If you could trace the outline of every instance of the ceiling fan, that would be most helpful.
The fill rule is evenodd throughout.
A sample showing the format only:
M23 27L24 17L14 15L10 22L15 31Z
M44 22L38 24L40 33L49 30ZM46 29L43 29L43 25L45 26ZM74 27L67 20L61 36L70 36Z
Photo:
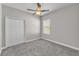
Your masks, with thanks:
M36 11L32 14L35 15L41 15L42 12L46 12L50 10L49 9L47 10L42 10L41 4L39 3L36 4L36 9L35 10L31 9L26 9L29 11Z

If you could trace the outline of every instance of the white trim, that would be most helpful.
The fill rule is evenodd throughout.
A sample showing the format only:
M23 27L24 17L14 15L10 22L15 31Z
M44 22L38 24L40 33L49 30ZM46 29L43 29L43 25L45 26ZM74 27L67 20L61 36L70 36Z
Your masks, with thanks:
M36 40L40 39L38 38L34 38L36 39L32 39L24 42L18 43L20 44L12 45L14 46L24 43L26 43ZM1 50L5 49L9 47L13 47L11 46L7 46L2 48L1 49Z
M38 38L27 40L29 41L25 41L25 43L29 42L40 39L39 36ZM7 47L2 47L0 50L0 56L1 54L3 49L9 48ZM12 45L14 46L18 45L17 43L16 45ZM13 46L8 46L11 47ZM24 43L23 41L22 43ZM19 44L21 44L20 42Z
M45 40L47 40L54 43L67 47L75 50L79 51L79 48L75 47L62 43L55 41L42 37L39 37Z
M0 51L0 55L1 57L2 50L1 48Z
M40 39L40 36L39 38L31 39L27 41L24 42L27 43L33 41Z
M1 57L2 50L7 48L9 47L4 47L0 49L0 55Z

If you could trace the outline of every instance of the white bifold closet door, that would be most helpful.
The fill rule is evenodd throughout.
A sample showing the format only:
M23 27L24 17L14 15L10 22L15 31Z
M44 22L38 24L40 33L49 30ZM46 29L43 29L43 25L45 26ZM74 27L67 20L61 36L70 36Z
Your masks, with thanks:
M18 44L24 42L24 20L14 19L16 18L10 18L6 17L5 20L5 46L8 47Z

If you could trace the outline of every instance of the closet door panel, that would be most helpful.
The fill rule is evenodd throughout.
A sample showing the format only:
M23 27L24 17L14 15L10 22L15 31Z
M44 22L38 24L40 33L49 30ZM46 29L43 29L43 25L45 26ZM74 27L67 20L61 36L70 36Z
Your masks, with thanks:
M5 43L6 46L11 46L24 42L24 20L18 20L20 19L16 20L18 19L6 18L5 21L5 39L6 43L5 41L6 45Z

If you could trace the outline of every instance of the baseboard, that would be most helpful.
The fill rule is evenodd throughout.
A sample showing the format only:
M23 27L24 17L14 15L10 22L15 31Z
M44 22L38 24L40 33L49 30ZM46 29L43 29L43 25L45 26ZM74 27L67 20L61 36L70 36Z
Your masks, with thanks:
M39 38L40 37L32 39L30 40L24 42L26 43L31 42L35 40L38 40ZM2 50L3 50L9 47L13 47L12 46L8 46L6 47L2 47L0 50L0 56L2 52ZM16 45L12 45L14 46L18 45L17 43ZM23 41L22 43L24 43ZM21 44L20 42L19 44Z
M2 50L1 48L0 51L0 55L1 57Z
M1 57L2 50L7 48L9 47L2 47L0 50L0 55Z
M67 47L75 50L79 51L79 48L75 47L62 43L51 40L43 37L39 37L41 38L48 41L55 43L59 45Z
M25 43L33 41L38 40L41 38L45 40L58 44L62 46L64 46L75 50L79 51L79 48L74 47L66 44L54 41L43 37L40 37L40 38L30 39L32 40L25 41ZM3 49L5 49L9 47L4 47L0 49L0 56L1 54ZM24 43L24 42L23 41L23 43ZM14 46L15 46L15 45L14 44Z
M24 42L27 43L33 41L40 39L40 36L39 38L31 39L27 41Z

